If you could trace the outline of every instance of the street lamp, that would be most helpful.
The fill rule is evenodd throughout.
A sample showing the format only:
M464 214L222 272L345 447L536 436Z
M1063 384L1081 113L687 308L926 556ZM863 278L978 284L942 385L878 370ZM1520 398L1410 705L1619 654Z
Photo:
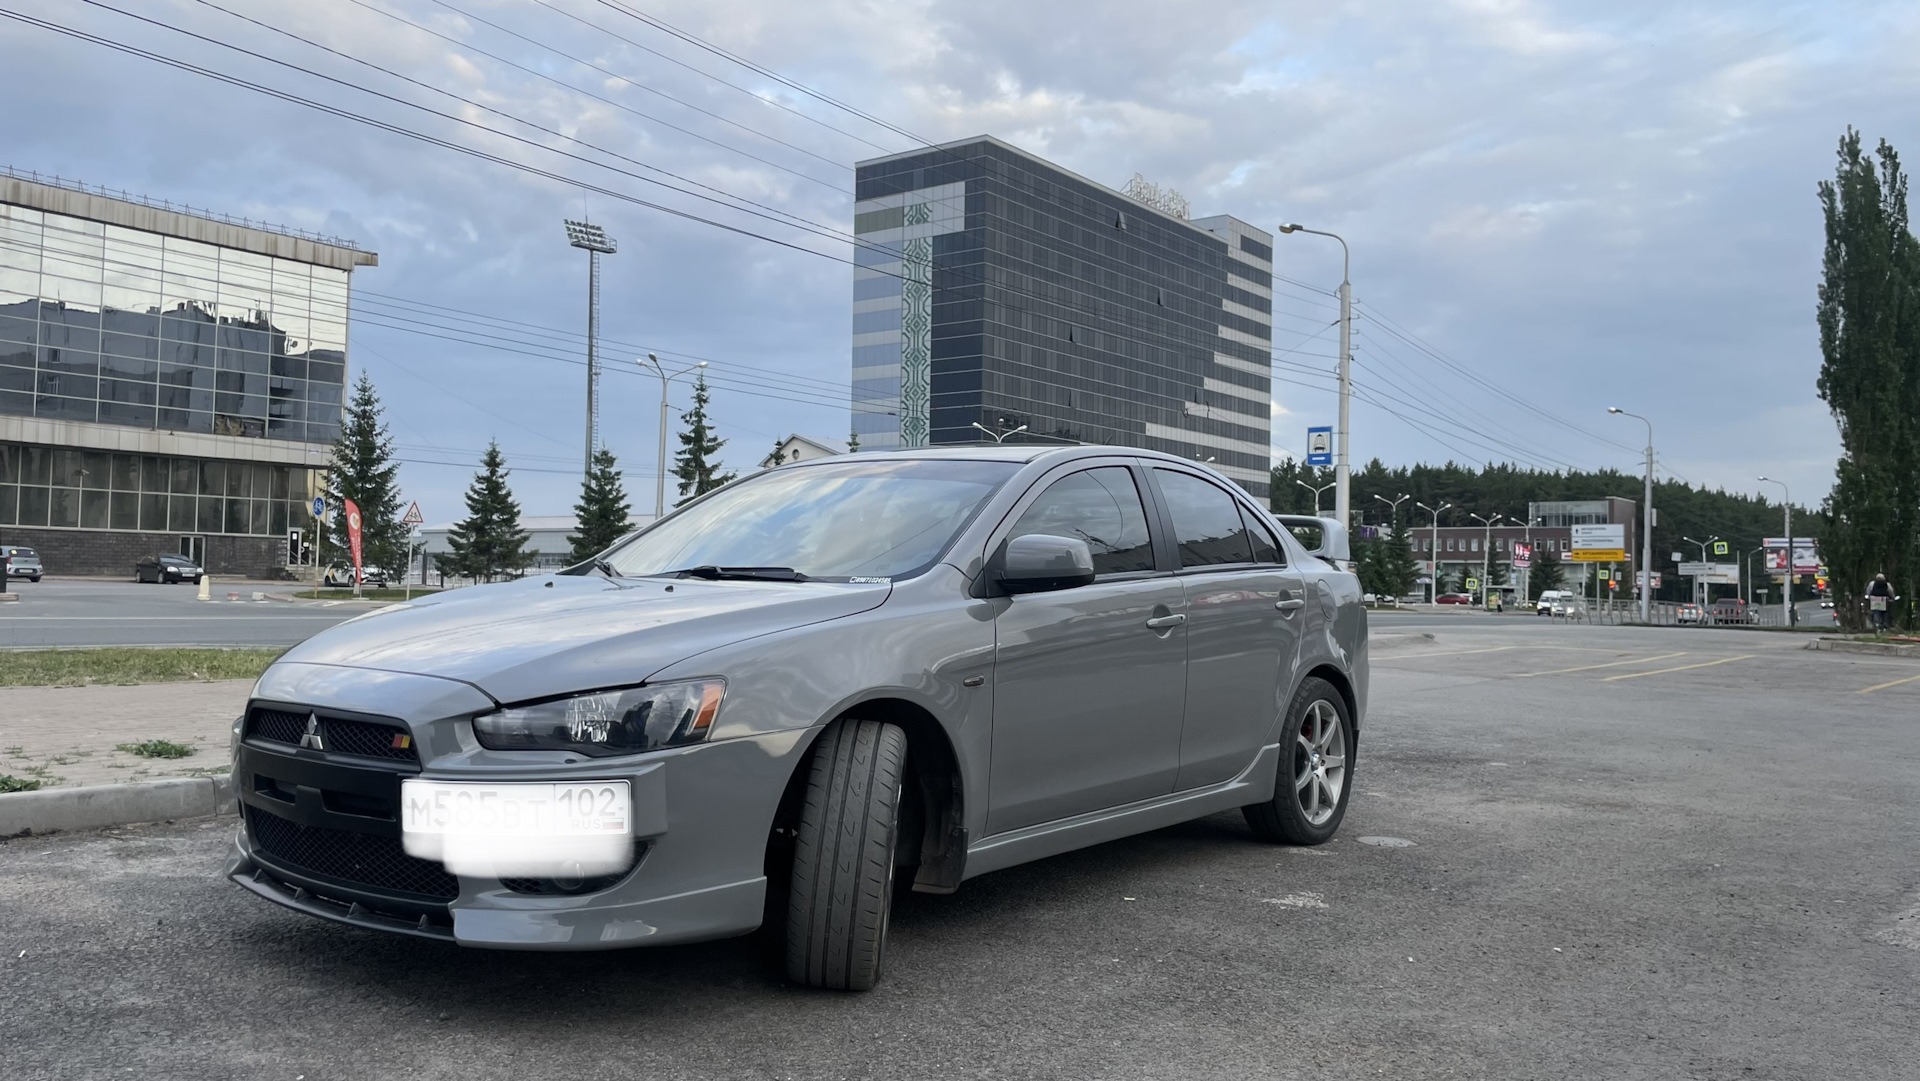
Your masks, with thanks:
M1415 504L1418 508L1428 510L1432 518L1430 546L1429 589L1429 604L1434 605L1437 592L1438 570L1437 519L1440 512L1453 507L1450 502L1442 502L1438 508L1430 507L1417 500Z
M1489 585L1491 526L1502 520L1503 516L1497 514L1490 518L1486 518L1472 512L1468 512L1470 517L1480 520L1485 527L1485 537L1483 541L1483 572L1481 578L1481 604L1484 609Z
M1005 438L1027 430L1028 425L1024 424L1007 432L997 434L976 421L971 423L972 427L984 433L997 444L1004 442Z
M1642 623L1650 623L1652 572L1653 485L1654 465L1653 429L1649 419L1615 407L1608 407L1609 414L1630 416L1643 421L1647 428L1647 445L1645 451L1645 483L1643 512L1643 539L1641 565L1640 597L1641 619Z
M1314 493L1314 513L1315 517L1320 517L1320 494L1335 486L1334 483L1317 487L1300 480L1296 479L1296 484Z
M1705 542L1682 536L1683 543L1692 543L1701 547L1700 563L1705 564L1708 558L1708 545L1720 539L1716 536L1711 536ZM1694 591L1696 602L1704 605L1708 599L1705 585L1696 576L1695 581L1696 587Z
M1795 571L1795 562L1792 531L1790 494L1786 483L1764 476L1757 477L1760 482L1778 484L1783 490L1783 515L1786 547L1784 560L1783 625L1790 628L1794 625L1794 613L1792 607L1792 594Z
M1755 576L1752 569L1753 563L1753 556L1765 552L1767 546L1763 544L1758 547L1747 552L1742 561L1743 565L1742 569L1746 578L1747 592L1747 600L1750 606L1754 603L1755 589ZM1764 558L1761 564L1764 568Z
M597 412L596 393L598 378L596 352L599 310L599 255L615 253L617 243L607 236L602 226L588 222L565 220L564 225L571 246L585 250L589 253L588 324L587 339L587 382L585 472L590 474L596 442Z
M1343 252L1343 279L1339 290L1341 335L1338 366L1338 424L1335 469L1336 497L1335 517L1344 528L1350 528L1349 422L1351 393L1351 313L1350 250L1345 240L1337 234L1308 228L1294 223L1282 223L1277 228L1282 235L1297 232L1330 237L1340 242Z
M673 373L667 373L656 354L649 353L645 359L636 359L636 363L643 369L659 376L661 380L662 390L660 404L659 464L656 482L656 498L655 521L664 516L664 491L667 468L668 394L671 380L707 366L707 361L702 361Z

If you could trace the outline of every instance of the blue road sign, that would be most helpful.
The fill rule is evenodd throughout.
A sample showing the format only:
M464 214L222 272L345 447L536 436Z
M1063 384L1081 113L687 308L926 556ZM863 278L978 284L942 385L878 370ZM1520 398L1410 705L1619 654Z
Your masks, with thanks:
M1325 427L1310 427L1307 431L1308 445L1307 464L1311 466L1325 466L1333 464L1332 441L1332 426Z
M312 513L315 518L320 518L324 516L326 509L326 502L323 496L315 496L312 502Z

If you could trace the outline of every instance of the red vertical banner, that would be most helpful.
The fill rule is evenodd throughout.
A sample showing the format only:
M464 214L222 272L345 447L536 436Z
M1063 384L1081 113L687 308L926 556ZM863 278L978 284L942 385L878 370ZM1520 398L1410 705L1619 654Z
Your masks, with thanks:
M361 514L356 504L351 499L344 502L351 555L355 570L355 583L360 583L362 579L362 527Z

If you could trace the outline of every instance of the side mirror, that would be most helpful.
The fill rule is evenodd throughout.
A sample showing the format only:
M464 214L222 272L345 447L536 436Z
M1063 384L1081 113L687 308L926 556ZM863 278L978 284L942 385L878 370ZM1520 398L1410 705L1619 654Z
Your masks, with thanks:
M1009 593L1027 593L1066 589L1091 584L1095 579L1092 555L1086 542L1079 539L1043 534L1028 534L1013 538L1006 543L996 578L1001 587Z
M1275 514L1272 518L1284 527L1313 555L1333 563L1341 570L1351 570L1350 542L1347 530L1337 519L1311 516Z

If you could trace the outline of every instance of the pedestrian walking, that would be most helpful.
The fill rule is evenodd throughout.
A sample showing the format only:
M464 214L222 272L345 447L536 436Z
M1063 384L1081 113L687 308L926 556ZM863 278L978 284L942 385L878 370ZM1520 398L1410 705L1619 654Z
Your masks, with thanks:
M1879 573L1869 586L1866 593L1872 624L1876 630L1885 632L1890 627L1891 603L1894 595L1884 573Z

